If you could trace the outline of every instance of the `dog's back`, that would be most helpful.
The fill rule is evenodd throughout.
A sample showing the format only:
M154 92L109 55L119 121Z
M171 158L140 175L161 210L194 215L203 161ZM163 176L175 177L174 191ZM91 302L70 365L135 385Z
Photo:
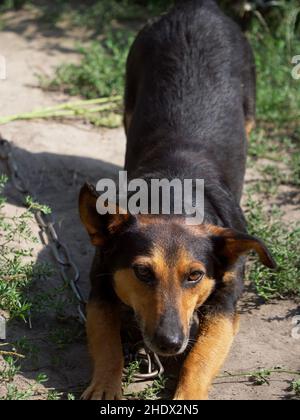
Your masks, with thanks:
M150 215L147 210L157 203L151 187L138 182L133 195L128 202L138 208L148 193L145 215L128 207L128 213L116 207L117 214L98 214L96 210L99 197L94 188L86 184L81 190L79 202L80 215L93 243L97 249L91 273L92 289L87 311L87 333L95 368L91 384L83 395L85 399L121 399L123 356L120 328L122 324L128 334L139 332L148 349L164 357L176 357L182 353L183 364L174 395L175 400L207 400L211 383L224 362L238 328L237 302L243 291L246 252L256 251L263 265L275 269L276 264L264 243L247 233L245 220L239 204L243 182L246 154L246 124L254 118L255 81L250 48L236 25L223 15L213 1L190 0L180 4L172 11L142 31L134 44L128 60L125 117L125 125L128 139L126 165L130 178L139 177L149 185L154 178L204 179L204 221L191 225L172 208L171 191L161 193L170 203L168 214L160 203ZM191 198L173 192L177 204L191 204ZM129 309L135 320L132 325L124 322L123 309Z
M140 175L144 172L158 172L163 170L171 176L207 177L209 172L222 179L239 201L240 198L245 168L246 152L246 141L245 124L254 118L255 96L255 71L250 47L237 25L223 14L213 0L192 0L181 2L165 15L143 29L137 38L128 57L125 108L125 123L128 139L126 161L126 169L131 173ZM188 164L189 173L174 173L174 168L185 168Z

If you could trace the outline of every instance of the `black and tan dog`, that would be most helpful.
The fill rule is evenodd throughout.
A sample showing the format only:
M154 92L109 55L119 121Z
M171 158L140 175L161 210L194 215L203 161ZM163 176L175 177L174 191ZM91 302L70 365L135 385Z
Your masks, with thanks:
M122 306L129 307L133 310L146 345L159 355L172 356L186 352L174 399L206 399L212 380L221 367L229 351L238 327L236 304L242 292L245 260L244 255L251 250L255 250L264 265L274 269L275 264L265 245L258 239L247 234L245 220L240 206L246 162L247 136L254 121L255 107L255 68L250 47L238 27L221 12L214 1L206 0L181 1L168 13L143 29L132 46L127 63L125 110L125 126L127 137L126 169L130 178L157 179L205 179L205 221L199 226L188 226L183 218L175 215L161 216L123 214L100 216L96 211L96 195L91 187L84 186L80 195L80 216L97 250L91 273L92 288L88 309L87 330L90 350L94 363L94 372L91 384L84 394L85 399L121 399L121 380L123 364L122 344L120 335ZM190 332L195 313L198 319L198 333L192 338Z

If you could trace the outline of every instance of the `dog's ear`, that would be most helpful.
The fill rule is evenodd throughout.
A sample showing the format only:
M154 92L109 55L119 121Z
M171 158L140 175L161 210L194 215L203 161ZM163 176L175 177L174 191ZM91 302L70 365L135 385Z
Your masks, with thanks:
M99 196L94 187L90 184L86 183L81 189L79 197L79 212L81 220L85 227L91 239L92 244L96 246L104 246L109 236L116 234L122 231L122 228L135 221L135 216L128 213L124 215L116 205L114 209L106 214L102 215L97 212L97 201Z
M258 255L261 263L274 270L277 266L270 252L262 240L248 234L230 229L220 228L222 227L211 226L210 230L215 249L216 254L224 260L225 259L226 263L230 265L235 263L240 256L254 250Z

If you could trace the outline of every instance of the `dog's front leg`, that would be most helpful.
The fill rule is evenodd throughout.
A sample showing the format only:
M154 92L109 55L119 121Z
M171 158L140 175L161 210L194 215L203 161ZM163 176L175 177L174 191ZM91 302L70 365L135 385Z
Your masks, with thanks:
M207 400L210 387L213 380L222 366L228 354L233 341L234 336L238 328L238 322L237 317L232 316L216 315L206 316L201 323L199 335L196 342L185 360L181 373L174 399L179 400Z
M90 385L84 393L82 399L103 400L114 400L122 398L122 382L123 356L121 339L120 334L120 315L117 307L109 303L92 301L88 303L87 314L87 331L89 350L93 360L94 368L92 381Z

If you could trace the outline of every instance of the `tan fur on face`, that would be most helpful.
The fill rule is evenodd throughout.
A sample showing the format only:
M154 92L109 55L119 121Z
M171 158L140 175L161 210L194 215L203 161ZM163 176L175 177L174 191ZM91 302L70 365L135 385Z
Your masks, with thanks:
M215 281L207 276L205 276L199 284L192 288L182 289L181 285L179 284L181 294L181 298L179 303L178 308L180 315L181 320L186 334L188 333L189 324L193 314L196 308L200 307L207 299L213 291L215 285ZM179 281L187 274L192 271L201 271L205 272L205 266L200 262L195 262L191 257L185 250L181 250L181 251L178 257L177 269L179 274Z
M151 288L136 278L133 269L124 269L116 272L114 276L114 285L115 291L120 300L133 309L135 313L142 322L142 325L150 335L155 329L156 323L160 316L162 310L159 297L157 290Z
M137 279L133 269L126 269L117 271L114 276L114 285L116 293L122 302L133 308L133 309L140 320L145 333L149 337L153 336L155 329L159 323L161 317L171 305L178 312L185 335L188 335L192 316L195 310L204 303L212 292L215 285L215 281L205 276L199 284L191 288L184 288L182 283L185 277L193 270L198 270L205 271L203 264L194 260L185 250L181 250L176 257L176 260L174 264L168 262L165 257L163 250L156 248L150 257L140 257L136 259L135 264L145 265L151 268L155 274L157 282L154 286L150 286Z

